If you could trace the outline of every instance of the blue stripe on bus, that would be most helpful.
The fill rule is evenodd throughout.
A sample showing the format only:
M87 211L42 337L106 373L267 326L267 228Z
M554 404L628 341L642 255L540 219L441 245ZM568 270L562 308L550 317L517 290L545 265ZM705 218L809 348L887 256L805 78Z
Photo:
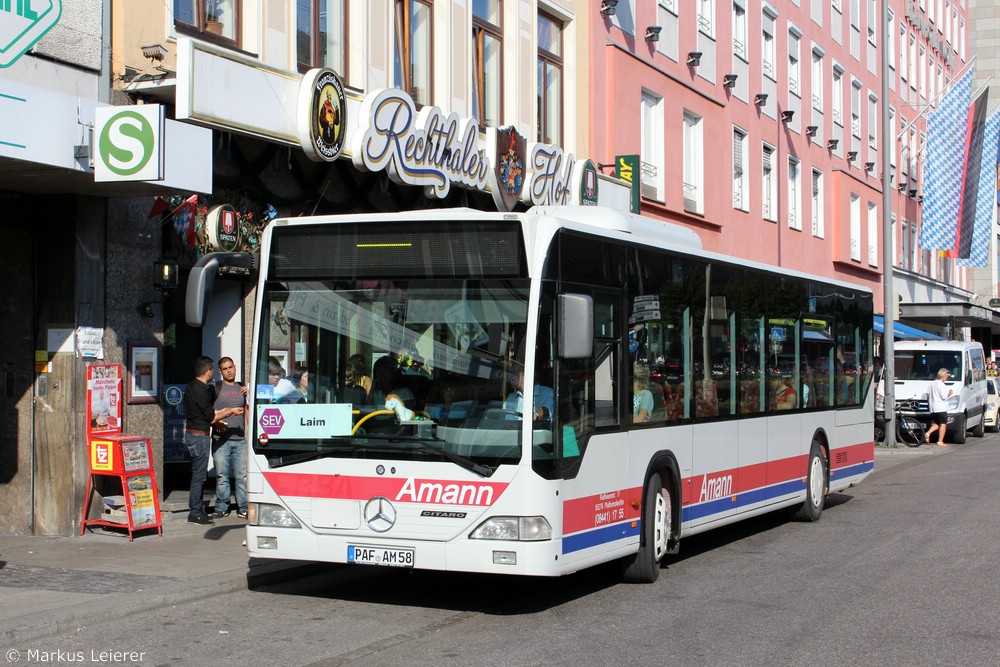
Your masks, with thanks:
M685 522L710 516L763 502L769 498L775 498L800 492L803 488L803 479L795 479L741 493L734 503L731 496L685 508L682 512L682 521ZM640 521L629 521L567 536L562 539L563 554L567 554L629 537L633 537L639 534ZM833 471L833 476L839 479L866 473L874 470L874 461L869 461Z
M563 554L566 554L618 540L637 536L639 532L640 521L636 520L606 526L593 530L564 537L562 541Z
M802 479L795 479L738 494L735 503L731 496L687 507L682 512L682 522L705 518L716 514L725 513L762 502L769 499L797 493L805 489ZM841 479L866 473L874 470L874 462L869 461L833 471L832 478Z

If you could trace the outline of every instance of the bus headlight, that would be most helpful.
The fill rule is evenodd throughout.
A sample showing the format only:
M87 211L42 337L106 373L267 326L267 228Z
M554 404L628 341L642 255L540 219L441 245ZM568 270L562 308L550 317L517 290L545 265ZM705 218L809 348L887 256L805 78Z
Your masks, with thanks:
M291 512L285 508L278 505L259 503L250 503L248 521L249 525L279 527L300 528L301 525Z
M513 541L537 541L550 540L552 536L552 530L550 525L544 517L538 516L522 517L500 516L489 518L473 530L469 537L475 539Z

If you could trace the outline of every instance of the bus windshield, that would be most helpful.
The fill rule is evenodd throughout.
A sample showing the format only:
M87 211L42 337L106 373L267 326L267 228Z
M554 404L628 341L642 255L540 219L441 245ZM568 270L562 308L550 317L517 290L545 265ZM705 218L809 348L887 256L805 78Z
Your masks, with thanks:
M517 463L521 456L521 414L504 400L513 392L523 360L529 284L528 279L403 279L367 280L272 280L264 288L254 393L257 420L254 452L265 455L273 466L319 457L453 460L495 469L500 463Z

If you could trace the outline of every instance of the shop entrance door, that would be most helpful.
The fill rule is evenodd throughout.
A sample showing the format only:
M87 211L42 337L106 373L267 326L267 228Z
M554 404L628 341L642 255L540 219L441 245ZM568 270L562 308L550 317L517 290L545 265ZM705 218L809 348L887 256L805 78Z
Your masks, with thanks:
M31 496L32 462L33 341L34 337L34 238L29 232L3 228L4 259L0 264L0 336L4 340L0 346L0 534L27 533L32 531L32 500Z

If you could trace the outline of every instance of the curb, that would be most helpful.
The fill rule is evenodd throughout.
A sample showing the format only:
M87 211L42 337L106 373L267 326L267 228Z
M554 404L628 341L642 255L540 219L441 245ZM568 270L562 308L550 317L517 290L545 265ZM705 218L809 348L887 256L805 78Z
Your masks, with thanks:
M326 564L312 562L258 561L252 558L247 567L216 573L185 581L169 587L165 586L88 601L57 609L25 615L0 624L0 646L11 647L17 644L121 618L133 614L243 590L250 590L310 575L323 568Z

